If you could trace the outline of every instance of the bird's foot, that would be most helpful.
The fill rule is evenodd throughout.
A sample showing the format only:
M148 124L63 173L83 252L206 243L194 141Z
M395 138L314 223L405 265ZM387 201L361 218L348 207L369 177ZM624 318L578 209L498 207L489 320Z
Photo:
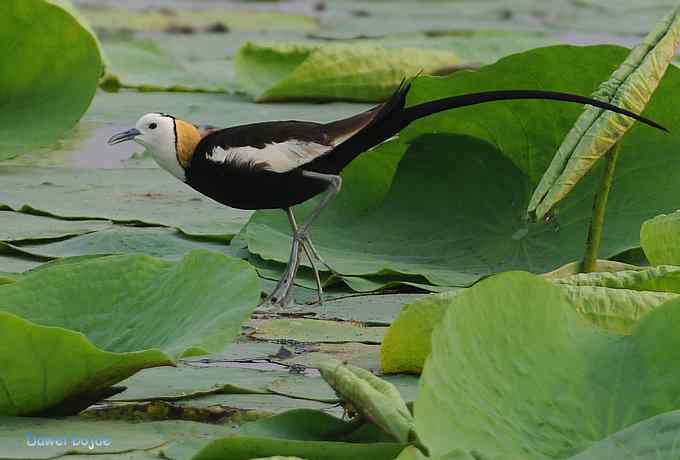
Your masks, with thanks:
M290 267L287 267L282 277L270 294L267 297L256 309L256 313L281 313L286 311L292 302L292 295L294 276L291 272Z
M285 313L287 310L288 304L280 301L276 299L272 299L270 295L257 307L254 313L259 314L272 314Z

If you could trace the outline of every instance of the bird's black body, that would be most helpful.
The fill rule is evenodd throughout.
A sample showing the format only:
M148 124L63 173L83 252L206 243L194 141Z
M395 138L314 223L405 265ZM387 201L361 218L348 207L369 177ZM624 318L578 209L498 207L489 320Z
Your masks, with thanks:
M326 188L327 184L302 176L301 172L305 170L338 174L343 169L319 158L289 172L280 173L266 170L256 163L235 166L230 164L218 165L207 159L207 155L215 146L228 147L237 147L248 146L264 149L267 144L295 139L305 142L312 142L331 147L334 139L360 128L370 122L382 105L356 116L336 122L326 124L302 121L279 121L258 123L228 128L217 131L204 138L197 146L190 167L187 171L187 183L196 190L227 206L242 209L273 209L286 208L303 202L320 193ZM348 150L344 145L348 140L328 152L325 156ZM381 138L378 134L378 141L358 151L353 157L390 137Z
M258 209L284 209L307 200L320 193L326 188L326 184L318 181L303 177L300 170L295 170L285 173L279 173L241 167L227 168L218 168L205 162L192 162L191 170L187 176L187 184L198 191L221 203L234 208L251 210Z
M285 209L305 201L325 190L327 183L302 175L303 171L337 175L358 155L390 138L413 121L432 114L454 108L499 100L518 99L549 99L593 105L630 116L658 128L664 129L654 122L628 111L604 102L566 93L527 90L495 91L450 97L406 108L404 103L411 84L402 85L388 101L370 110L349 118L326 124L301 121L281 121L250 124L215 131L202 139L197 146L186 174L186 181L191 187L223 204L239 209ZM289 141L318 145L319 152L314 154L304 163L283 172L275 172L267 169L267 145ZM261 158L247 163L228 161L218 163L208 158L215 147L226 149L237 147L249 147L261 150Z

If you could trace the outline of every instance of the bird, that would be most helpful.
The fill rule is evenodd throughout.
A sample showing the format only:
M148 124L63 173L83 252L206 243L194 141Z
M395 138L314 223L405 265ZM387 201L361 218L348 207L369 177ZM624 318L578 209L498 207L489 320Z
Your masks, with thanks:
M107 143L112 145L132 140L149 150L158 165L197 191L226 206L247 210L280 209L287 214L293 237L288 262L280 280L259 307L264 310L285 310L291 302L292 287L304 252L314 272L319 302L323 303L323 293L317 263L334 272L312 243L310 229L322 211L340 191L342 184L341 171L359 155L392 138L414 121L443 111L495 101L527 99L552 100L591 105L636 119L652 127L668 132L663 126L645 117L603 101L570 93L554 91L514 89L479 92L447 97L406 107L406 100L414 79L403 81L386 101L354 116L327 123L293 120L260 122L218 129L212 126L200 127L169 114L152 112L141 116L133 128L112 136ZM318 195L323 196L299 226L292 208Z

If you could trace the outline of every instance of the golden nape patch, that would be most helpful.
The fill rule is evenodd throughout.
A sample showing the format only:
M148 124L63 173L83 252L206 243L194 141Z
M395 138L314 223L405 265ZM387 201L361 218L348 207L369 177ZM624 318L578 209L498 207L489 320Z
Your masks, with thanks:
M194 125L179 119L175 119L176 135L177 135L176 144L177 156L180 163L184 168L189 167L192 158L196 147L201 138L200 134Z

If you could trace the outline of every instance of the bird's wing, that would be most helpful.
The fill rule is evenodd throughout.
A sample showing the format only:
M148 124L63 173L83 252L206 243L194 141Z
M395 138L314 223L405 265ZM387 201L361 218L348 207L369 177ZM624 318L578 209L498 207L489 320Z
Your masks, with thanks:
M196 149L198 161L205 161L228 166L265 170L280 173L285 173L310 162L328 153L370 123L374 116L375 108L352 117L326 124L301 121L285 121L258 123L228 128L211 133L202 139Z
M206 153L206 159L215 163L266 170L279 173L287 172L300 166L330 151L334 147L317 143L291 139L286 141L269 143L259 147L248 146L234 147L228 147L214 146L211 151Z

